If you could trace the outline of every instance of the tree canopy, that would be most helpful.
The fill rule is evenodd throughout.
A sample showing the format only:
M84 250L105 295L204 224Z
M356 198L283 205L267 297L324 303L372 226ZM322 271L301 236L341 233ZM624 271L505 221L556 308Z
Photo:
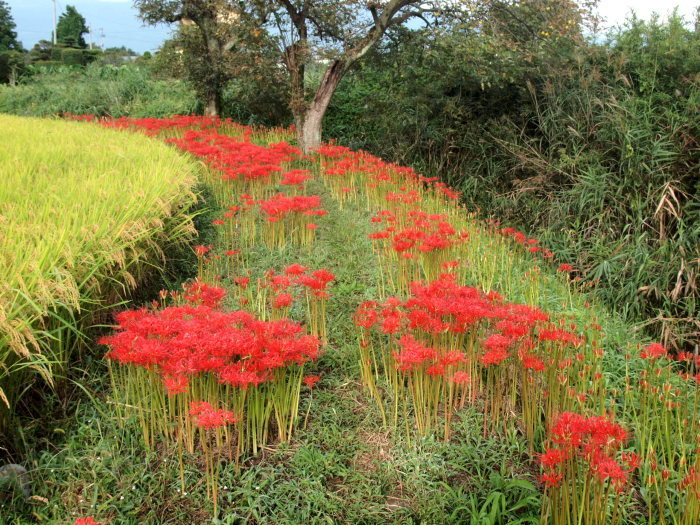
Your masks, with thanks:
M142 19L150 24L179 22L192 28L191 41L199 46L191 46L191 70L197 69L195 85L207 103L209 113L218 113L217 100L222 89L232 77L224 65L232 56L251 55L251 34L276 45L273 63L283 65L287 73L290 109L294 116L299 144L306 151L320 145L323 117L342 78L389 33L412 21L410 27L422 26L437 30L442 27L446 34L457 31L491 43L495 53L504 52L532 56L545 41L558 46L560 37L568 41L580 30L580 11L596 0L533 0L529 3L510 0L385 0L381 1L351 0L340 2L333 0L258 0L247 2L228 0L134 0ZM320 73L312 83L307 73L312 69ZM476 67L468 58L465 67Z
M344 2L325 0L261 0L249 2L238 2L229 0L135 0L135 6L139 9L143 20L150 24L179 22L190 23L198 29L201 44L200 65L204 66L198 76L210 78L206 85L212 89L207 95L209 112L217 112L216 99L227 79L221 64L229 55L245 52L250 35L266 35L277 44L276 62L285 65L290 86L290 108L294 114L300 144L307 150L319 145L321 136L321 123L329 102L338 84L348 69L379 41L390 27L401 24L412 18L423 18L443 11L450 2L434 0L430 1L395 0L376 2L355 0ZM319 85L314 89L306 84L305 69L309 63L328 65Z
M74 6L67 5L64 13L60 15L56 28L57 36L57 43L70 47L83 49L87 47L86 43L82 35L89 32L87 27L85 18L78 12Z
M16 25L12 17L9 7L5 1L0 0L0 52L7 51L17 51L21 50L21 45L17 39L17 34L15 31Z

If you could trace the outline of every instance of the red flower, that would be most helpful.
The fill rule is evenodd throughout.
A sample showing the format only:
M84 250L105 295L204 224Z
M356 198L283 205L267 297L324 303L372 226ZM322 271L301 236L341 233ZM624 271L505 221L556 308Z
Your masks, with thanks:
M203 428L217 428L230 423L234 423L239 420L231 412L223 409L219 410L214 409L208 402L202 401L196 401L191 403L190 408L190 416L193 417L196 425Z
M656 359L664 357L668 357L668 353L661 343L653 343L648 345L645 350L640 353L640 356L644 359Z
M551 473L545 473L540 476L540 481L544 483L546 487L558 487L560 482L563 478L563 475L550 472Z
M194 248L195 253L198 257L202 257L208 252L209 252L212 246L211 245L207 246L201 245L199 245Z
M300 264L293 264L284 269L284 271L287 275L294 276L302 275L307 269L308 268Z
M458 371L453 374L452 381L456 384L468 384L470 381L470 377L468 373L463 371Z
M250 281L250 277L239 277L234 279L234 282L239 285L242 289L246 289Z
M313 388L320 379L320 376L314 375L311 375L304 377L303 382L311 389Z
M569 454L564 450L559 449L555 448L549 448L544 453L539 456L540 464L547 468L551 468L564 462L569 459Z
M272 306L274 308L284 308L289 306L292 304L293 300L292 296L286 293L282 293L275 296Z

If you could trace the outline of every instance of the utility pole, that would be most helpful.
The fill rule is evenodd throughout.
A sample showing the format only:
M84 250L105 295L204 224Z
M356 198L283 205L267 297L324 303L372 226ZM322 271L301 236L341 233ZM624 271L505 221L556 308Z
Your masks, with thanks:
M89 27L88 25L89 43L89 49L92 50L93 48L93 34L91 24Z
M104 51L104 42L105 36L104 29L102 28L99 29L100 33L100 46Z
M56 4L56 0L53 0L53 46L57 45L57 17Z

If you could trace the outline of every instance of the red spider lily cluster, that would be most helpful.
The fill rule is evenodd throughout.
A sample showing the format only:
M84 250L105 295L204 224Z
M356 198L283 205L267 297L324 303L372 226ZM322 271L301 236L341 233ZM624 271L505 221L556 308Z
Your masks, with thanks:
M296 424L305 363L317 359L320 344L317 338L305 334L302 326L285 318L264 321L245 311L224 311L218 308L225 294L223 289L197 281L184 286L184 292L160 294L163 302L169 294L182 305L122 312L116 316L117 328L113 334L100 339L100 343L111 347L105 356L112 365L109 369L118 405L139 419L145 443L152 448L159 439L176 443L180 452L181 482L184 490L185 481L182 466L182 451L194 452L196 442L203 448L207 466L207 488L216 508L219 455L222 450L237 458L245 451L256 453L259 447L267 444L271 430L275 430L277 439L284 441L291 437ZM320 277L327 278L327 272L321 272Z
M560 414L548 432L548 441L552 444L538 457L544 471L541 477L548 495L543 517L545 521L557 523L574 522L583 514L594 523L620 523L622 516L620 507L621 497L634 471L640 467L640 456L622 451L630 437L621 425L605 417L596 416L586 417L576 413L566 412ZM585 479L586 491L579 495L581 478Z
M111 347L105 357L118 365L111 368L116 392L122 392L124 406L137 406L146 443L152 446L159 436L177 439L191 451L194 445L191 415L196 415L195 424L207 428L219 427L218 422L234 423L239 419L247 421L241 426L236 445L238 453L249 448L255 449L266 442L270 419L274 412L279 439L287 439L293 428L292 415L299 396L280 396L283 391L299 392L304 364L315 359L319 351L319 339L303 333L303 327L285 318L265 321L246 311L223 311L217 308L225 294L222 289L196 281L174 296L187 304L153 310L126 311L117 315L117 332L101 339L100 343ZM223 403L233 412L213 410L209 402ZM274 411L266 410L261 420L258 405L274 407ZM244 435L245 428L256 428L255 435ZM203 394L208 394L209 400L201 401Z
M268 246L275 247L283 247L290 239L300 245L309 245L313 240L317 225L313 222L315 217L320 217L326 215L327 211L321 208L321 197L314 195L298 195L288 196L283 193L279 193L269 199L259 201L259 206L265 218L266 226L263 237Z
M175 115L169 118L132 118L128 117L114 118L99 118L94 115L73 115L69 113L63 115L65 119L80 121L97 122L105 127L122 130L137 130L151 136L159 135L163 133L168 134L175 132L180 134L192 129L239 129L243 132L249 129L229 119L222 119L217 116Z
M288 193L295 194L296 190L303 190L306 181L311 180L313 176L310 171L298 169L296 170L292 170L282 174L280 184L289 188Z
M181 139L170 139L169 142L203 160L213 170L213 174L220 179L239 182L238 186L241 191L256 194L270 186L274 177L278 177L284 166L301 156L301 151L284 142L263 146L250 142L250 132L235 136L222 135L216 130L187 130Z
M218 428L226 425L238 422L238 418L230 411L223 409L216 409L212 407L210 403L203 401L195 401L190 404L189 414L197 427L208 429Z
M610 391L603 370L603 334L595 320L579 327L564 318L551 319L533 307L541 303L540 276L537 266L521 274L527 306L543 317L531 320L518 320L518 310L527 307L493 300L486 303L487 314L463 334L455 334L452 318L437 320L433 312L409 306L415 298L415 281L444 282L441 272L450 273L459 282L472 282L488 292L500 281L499 289L507 298L516 287L513 278L513 261L530 259L530 254L549 263L555 254L521 232L492 223L485 228L456 203L458 195L445 186L368 155L330 144L318 150L322 177L338 201L344 199L344 189L353 188L353 197L375 213L372 222L380 227L372 235L386 294L411 294L407 300L389 299L386 303L365 305L358 311L360 362L364 383L380 403L388 392L395 413L411 413L401 405L411 406L418 430L433 427L440 413L446 423L446 436L453 408L464 401L449 396L455 382L462 381L468 393L466 399L483 405L485 432L517 412L532 452L542 446L543 428L562 413L600 414L619 405L637 430L634 446L640 453L643 473L640 477L650 514L663 521L669 513L675 521L693 523L681 509L700 508L696 492L679 492L676 488L696 486L682 481L689 478L700 433L698 394L690 373L677 374L693 364L673 365L656 344L640 353L647 364L636 387L633 383L634 372L628 361L626 389ZM653 460L650 450L661 451L668 480L677 479L676 485L661 486L658 476L646 472ZM569 503L588 494L583 477L567 497ZM569 302L574 303L568 276L575 270L565 263L558 268L567 278ZM612 518L608 511L597 506L591 522ZM445 290L445 303L459 302ZM655 420L651 426L646 423L648 416ZM489 294L477 292L483 301Z
M384 229L370 234L379 259L388 267L382 271L391 277L396 277L396 287L401 291L406 291L412 281L424 278L433 280L450 265L458 255L460 246L468 240L469 235L466 231L458 232L453 226L445 214L430 214L418 209L410 209L406 212L402 207L394 210L381 210L372 219L372 223L385 225ZM418 197L416 190L408 193L389 193L386 198L391 202L411 202ZM388 268L397 268L393 274Z
M453 274L442 274L439 279L427 283L413 282L408 300L389 298L385 303L365 302L355 313L355 323L360 329L360 362L363 379L378 400L382 399L377 386L382 378L394 397L394 420L398 415L398 407L410 397L417 428L422 434L434 427L440 413L444 413L446 440L449 435L449 423L453 409L482 394L486 397L485 423L491 426L498 425L513 408L504 399L516 400L522 411L529 437L533 446L535 430L546 408L544 398L565 396L569 393L560 394L557 379L563 369L570 367L583 371L578 377L582 383L589 384L595 374L593 369L585 371L576 365L574 355L583 344L583 339L575 333L552 324L547 314L534 307L504 302L497 293L485 294L474 288L459 285ZM430 400L430 406L424 406L425 400Z
M210 285L198 279L189 283L183 284L183 292L181 296L184 301L192 305L199 306L205 306L211 308L218 308L226 295L226 291L219 287Z
M539 241L533 238L529 238L523 233L518 231L511 227L507 227L499 230L499 233L504 237L513 239L517 243L526 247L529 252L540 255L546 260L550 261L554 259L555 255L551 250L539 246ZM562 267L570 272L573 268L569 265L562 265L559 270L563 271Z
M170 393L179 393L186 390L187 384L199 374L213 373L220 382L243 388L272 380L274 369L292 364L301 364L317 357L318 341L313 337L302 334L302 327L285 319L274 321L261 321L244 311L223 312L207 306L188 306L166 307L168 308L151 312L146 310L126 311L117 315L117 333L100 338L100 343L111 346L106 358L117 362L141 367L160 375L167 389L169 380L181 386L174 390L168 389Z
M234 278L234 282L237 286L238 302L245 307L250 307L263 319L276 319L288 317L293 305L303 299L306 326L311 334L325 340L327 335L326 320L326 302L329 297L328 287L335 279L335 275L326 269L322 269L313 271L300 264L291 264L281 273L277 273L273 270L267 271L264 276L254 281L252 287L250 276L243 276Z

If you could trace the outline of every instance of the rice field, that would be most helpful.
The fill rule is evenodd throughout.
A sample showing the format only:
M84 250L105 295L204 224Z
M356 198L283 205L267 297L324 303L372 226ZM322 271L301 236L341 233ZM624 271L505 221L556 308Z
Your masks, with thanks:
M11 433L9 426L13 410L30 384L53 386L54 380L84 344L85 330L108 308L124 300L145 275L162 264L162 246L184 240L193 234L192 221L186 210L196 201L192 188L196 180L196 165L166 146L141 136L90 128L68 121L24 118L0 115L0 170L3 179L0 188L0 265L2 272L0 289L0 431Z

